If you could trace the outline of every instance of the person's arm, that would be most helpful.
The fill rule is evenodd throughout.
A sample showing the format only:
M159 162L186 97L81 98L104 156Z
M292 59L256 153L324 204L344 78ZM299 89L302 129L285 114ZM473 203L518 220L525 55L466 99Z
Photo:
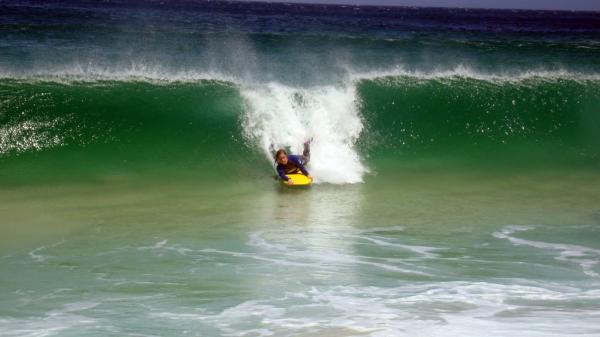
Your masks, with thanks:
M299 157L294 156L296 157L291 158L293 159L293 163L299 168L304 175L308 176L310 175L309 173L304 166L299 158ZM289 156L288 158L290 158Z
M284 170L284 168L280 166L277 166L277 171L279 176L282 180L287 181L289 180L289 177L286 176Z

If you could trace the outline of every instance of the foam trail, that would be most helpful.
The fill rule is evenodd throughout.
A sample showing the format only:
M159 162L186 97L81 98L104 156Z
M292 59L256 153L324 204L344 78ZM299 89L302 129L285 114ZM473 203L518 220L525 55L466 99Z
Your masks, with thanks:
M295 88L276 83L270 83L259 88L241 88L241 92L246 102L243 126L245 134L250 140L258 142L268 158L272 160L269 148L270 144L280 147L289 146L294 153L302 153L302 142L311 137L315 138L311 148L311 162L309 168L316 183L322 182L340 184L361 182L363 175L369 170L363 165L354 145L364 127L356 105L356 89L352 86L322 86L306 88Z
M600 250L583 246L569 244L553 243L549 243L545 242L528 240L511 236L517 232L530 230L534 227L514 226L508 226L500 232L493 233L493 236L500 239L506 239L515 245L523 245L530 246L535 248L559 251L559 256L555 259L565 261L573 261L579 264L586 275L593 277L599 277L600 275L592 269L598 264L598 256L600 256Z

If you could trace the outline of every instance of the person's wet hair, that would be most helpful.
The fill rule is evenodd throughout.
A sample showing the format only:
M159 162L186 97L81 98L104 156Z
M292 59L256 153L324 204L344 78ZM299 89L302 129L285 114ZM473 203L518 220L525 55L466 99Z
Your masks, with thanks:
M276 162L279 158L279 157L282 153L287 156L287 154L285 150L283 149L279 149L275 154L274 158Z

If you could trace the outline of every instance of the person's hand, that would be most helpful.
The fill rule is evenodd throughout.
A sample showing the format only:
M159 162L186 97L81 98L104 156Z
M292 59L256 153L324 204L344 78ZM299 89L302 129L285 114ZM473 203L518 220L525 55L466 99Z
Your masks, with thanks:
M311 180L312 182L313 179L311 175L309 175L311 174L307 175L307 178Z
M287 180L287 185L293 185L293 181L291 178Z

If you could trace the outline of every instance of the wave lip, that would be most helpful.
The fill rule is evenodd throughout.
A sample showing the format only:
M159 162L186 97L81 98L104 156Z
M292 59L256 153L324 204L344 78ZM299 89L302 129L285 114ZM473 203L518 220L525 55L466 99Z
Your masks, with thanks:
M499 239L505 239L517 246L527 246L544 250L553 251L558 251L558 256L554 259L567 262L576 262L582 269L584 274L595 278L600 276L594 269L598 263L600 258L600 250L583 246L570 244L544 242L524 239L513 236L516 232L532 230L534 227L514 226L508 226L501 231L493 233L493 236Z
M579 81L600 81L600 74L596 72L589 73L564 69L530 69L506 71L501 72L495 71L479 71L465 64L446 69L441 68L425 69L413 69L400 65L385 69L366 71L356 71L348 69L349 78L354 81L370 80L401 77L402 78L412 78L426 80L450 78L464 78L492 82L515 82L533 79L545 79L549 80L564 79Z
M191 69L179 69L175 70L151 64L139 63L133 62L126 66L103 66L90 64L84 65L77 63L69 65L53 66L43 69L25 70L20 70L0 69L0 79L10 80L53 82L66 84L75 83L83 83L108 81L129 82L146 82L155 84L170 83L192 83L210 80L226 82L240 82L237 77L224 74L224 73L210 70L202 71Z
M5 79L54 82L61 83L78 83L106 81L164 83L190 83L211 80L233 83L251 88L260 83L268 87L275 83L273 77L277 78L278 74L270 74L266 76L258 73L248 74L241 76L225 71L209 68L201 70L190 68L173 69L159 65L141 62L132 62L126 66L106 66L76 63L67 65L53 66L41 69L15 70L0 68L0 79ZM528 80L533 78L554 80L559 79L565 79L583 81L600 81L600 73L593 71L587 72L570 70L566 68L550 69L544 68L518 69L499 71L485 71L477 69L468 64L462 64L450 67L413 68L401 63L369 70L361 70L351 66L340 66L332 78L331 86L341 81L346 86L364 80L370 80L399 77L403 77L427 80L459 77L479 80L507 82Z

